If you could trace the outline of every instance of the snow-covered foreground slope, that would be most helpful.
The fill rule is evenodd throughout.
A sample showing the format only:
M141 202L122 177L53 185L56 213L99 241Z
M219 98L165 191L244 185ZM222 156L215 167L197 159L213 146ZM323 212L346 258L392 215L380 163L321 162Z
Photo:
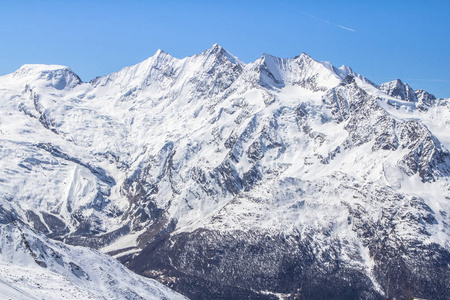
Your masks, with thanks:
M0 299L116 299L187 299L155 281L136 275L114 259L99 252L82 247L70 246L59 242L55 242L34 232L18 221L0 225Z
M181 60L161 51L143 62L84 84L69 68L62 66L26 65L15 72L0 78L0 209L50 237L72 244L92 247L112 255L136 272L157 279L194 298L270 298L277 294L315 298L350 298L373 299L385 296L407 299L411 296L438 299L448 298L445 282L449 275L450 239L450 157L450 102L420 90L415 91L398 80L379 87L347 67L335 68L330 63L316 61L304 53L292 59L281 59L265 54L253 63L245 64L217 44L202 53Z

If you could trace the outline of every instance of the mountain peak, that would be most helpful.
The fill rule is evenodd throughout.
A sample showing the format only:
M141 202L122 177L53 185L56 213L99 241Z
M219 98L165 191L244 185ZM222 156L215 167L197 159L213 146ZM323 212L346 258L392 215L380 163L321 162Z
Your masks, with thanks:
M202 52L201 54L207 54L205 55L212 54L221 54L225 52L226 51L223 47L216 43L215 43L208 49Z
M335 68L335 70L334 70L336 74L343 79L344 79L349 75L354 74L354 71L349 67L345 65L343 65L339 68Z
M154 56L158 56L168 54L166 55L171 55L169 54L164 51L160 49L159 49L155 52Z
M229 61L234 64L244 64L243 62L239 60L239 59L217 43L215 43L208 49L198 55L205 56L208 58L212 56L213 56L219 59L224 59Z
M222 51L220 50L225 49L217 43L214 43L210 49L212 51Z
M158 49L153 56L150 57L144 61L138 64L138 65L147 62L151 62L152 65L155 62L153 61L158 61L166 59L170 59L173 58L170 54L160 49Z
M414 91L417 97L419 103L423 103L424 105L429 106L433 105L436 101L436 97L432 94L431 94L426 91L419 89Z
M396 80L384 83L380 85L380 89L390 96L400 100L411 102L418 102L418 99L414 91L408 84L404 84L400 79L396 79Z
M304 53L295 58L280 58L267 54L247 65L233 64L233 56L221 46L215 44L202 53L178 60L161 50L145 61L71 89L68 84L76 77L66 66L25 65L16 76L0 76L0 265L0 298L5 298L3 266L10 263L12 278L18 278L13 266L21 267L25 278L27 266L37 265L30 270L57 271L71 282L84 283L111 298L141 298L130 289L138 280L121 268L107 268L114 260L106 261L90 251L44 241L43 235L73 244L98 249L125 263L132 270L158 279L194 298L204 299L269 298L281 292L292 298L299 294L315 300L342 290L340 299L381 299L384 290L399 291L390 295L399 298L414 285L418 294L431 299L450 299L441 275L447 273L450 254L450 228L446 224L450 211L447 195L450 188L450 135L448 101L444 100L424 113L433 96L416 90L417 103L409 102L415 91L399 80L382 85L383 90L366 82L349 68L335 68L328 62L315 60ZM107 288L124 291L124 297L107 294ZM23 288L23 283L13 280L14 287ZM417 275L408 267L418 267ZM351 285L341 277L351 277ZM33 282L32 292L38 290Z
M305 53L303 53L293 58L281 58L265 53L252 64L254 69L259 73L259 83L264 86L281 88L287 85L301 86L312 91L323 91L339 84L340 80L334 71L333 67L330 63L322 62L315 60Z
M22 78L27 81L42 80L49 81L48 85L50 85L57 89L61 90L67 87L72 88L82 82L78 75L72 71L69 67L60 65L31 64L25 64L13 73L12 72L12 77L16 79L18 78Z
M69 70L71 71L69 67L61 65L56 65L36 64L24 64L17 70L13 73L16 76L21 76L25 75L38 74L46 72L52 72L62 70Z
M298 59L311 58L307 53L303 52L301 54L294 57L294 59Z
M397 79L393 81L396 85L403 85L404 83L399 79Z

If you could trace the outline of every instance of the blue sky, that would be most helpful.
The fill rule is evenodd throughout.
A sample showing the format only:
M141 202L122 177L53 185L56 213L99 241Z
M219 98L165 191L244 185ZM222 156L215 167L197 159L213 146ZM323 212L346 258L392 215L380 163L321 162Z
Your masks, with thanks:
M394 1L263 1L94 1L0 1L0 75L10 73L27 63L59 64L71 67L84 81L119 70L123 67L135 64L151 56L160 48L176 57L181 58L199 53L217 42L245 62L254 61L265 52L280 57L292 57L305 52L317 60L326 60L338 67L344 64L378 84L399 78L408 83L415 89L425 89L439 97L450 97L450 1Z

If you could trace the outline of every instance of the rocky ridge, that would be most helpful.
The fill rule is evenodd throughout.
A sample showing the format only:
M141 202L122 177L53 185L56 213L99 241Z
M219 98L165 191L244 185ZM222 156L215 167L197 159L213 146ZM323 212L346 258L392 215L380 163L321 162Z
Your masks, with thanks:
M347 67L336 68L329 63L316 61L304 53L292 59L281 59L265 54L253 63L245 64L217 44L202 53L181 60L161 51L142 63L84 84L67 66L26 65L14 73L0 77L1 133L0 203L4 215L14 212L14 219L23 221L47 236L69 243L99 249L117 258L132 270L149 277L155 278L194 299L247 297L264 299L278 297L375 299L388 296L403 300L413 296L443 300L449 295L444 283L449 274L449 176L450 172L449 101L419 90L415 91L398 80L379 87Z

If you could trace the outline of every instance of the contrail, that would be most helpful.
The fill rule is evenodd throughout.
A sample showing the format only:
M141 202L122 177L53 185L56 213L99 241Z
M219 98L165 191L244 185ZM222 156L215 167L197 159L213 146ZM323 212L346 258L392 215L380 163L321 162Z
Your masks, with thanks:
M355 30L350 28L334 23L331 22L327 20L305 13L301 11L296 11L304 15L309 17L323 22L340 28L353 32L357 31Z
M329 21L317 18L315 18L329 24L336 26L349 31L355 32L356 30L350 28L337 24L330 22Z

